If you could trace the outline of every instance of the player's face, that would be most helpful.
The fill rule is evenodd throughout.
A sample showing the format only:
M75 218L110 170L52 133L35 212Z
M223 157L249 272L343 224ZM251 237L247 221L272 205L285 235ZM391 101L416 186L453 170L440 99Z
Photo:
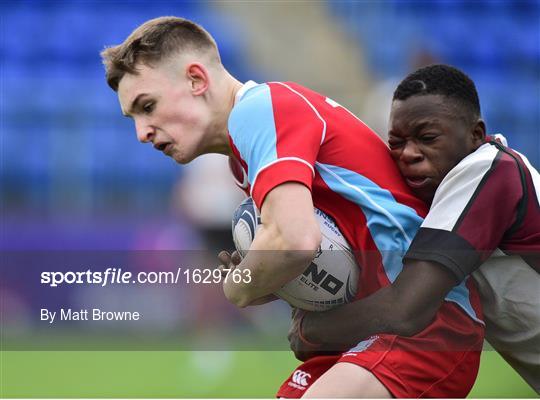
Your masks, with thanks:
M389 144L391 153L407 183L414 193L426 202L431 202L437 188L447 173L465 157L472 152L482 143L485 133L485 128L482 121L471 122L460 107L452 100L440 95L417 95L404 100L397 100L393 102L390 118Z
M142 65L138 68L139 74L125 74L119 84L118 95L123 114L134 119L138 141L145 143L151 142L156 149L171 157L180 164L188 163L203 152L203 138L208 125L206 122L208 114L203 102L200 97L193 94L192 84L180 67L175 69L175 65L165 63L154 67Z

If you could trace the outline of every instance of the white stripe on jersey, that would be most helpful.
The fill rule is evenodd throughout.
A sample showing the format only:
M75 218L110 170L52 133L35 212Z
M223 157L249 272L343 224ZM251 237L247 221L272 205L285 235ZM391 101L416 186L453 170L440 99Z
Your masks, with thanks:
M291 91L296 94L304 100L314 112L319 119L320 119L323 124L323 126L320 143L322 145L325 139L326 134L326 130L327 124L324 118L322 118L322 117L318 111L308 99L303 95L286 84L282 82L270 82L273 83L278 84L285 87Z
M540 175L538 171L532 166L527 158L522 154L514 150L521 158L529 171L530 172L533 184L539 204L540 204Z
M298 157L283 157L275 160L265 165L258 170L253 180L253 182L251 186L250 196L253 196L253 190L255 186L256 181L259 175L262 171L275 164L284 161L294 161L303 163L311 169L312 174L313 178L315 176L315 172L314 168L310 163L305 160Z
M437 189L429 212L422 224L423 228L431 228L452 231L457 222L476 191L485 174L489 171L496 156L499 150L494 146L486 143L465 158L452 169L445 177Z

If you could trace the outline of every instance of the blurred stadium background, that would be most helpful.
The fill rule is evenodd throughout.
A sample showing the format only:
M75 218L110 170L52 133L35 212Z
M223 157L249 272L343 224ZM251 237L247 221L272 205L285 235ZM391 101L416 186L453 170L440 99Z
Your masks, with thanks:
M505 134L511 146L525 154L536 168L540 168L540 3L536 1L398 1L254 2L93 1L5 1L0 1L0 74L1 249L8 250L167 250L231 248L229 229L231 212L242 197L228 176L223 157L211 155L188 167L178 166L149 147L137 143L132 122L121 116L116 96L106 85L99 52L107 45L120 43L136 26L148 19L163 15L178 15L200 22L217 40L225 66L241 80L292 80L324 93L352 110L384 137L393 87L410 71L426 63L445 62L463 69L476 81L489 132ZM269 397L297 363L290 353L279 352L1 352L0 397L35 396L52 397L183 397ZM478 383L471 395L475 397L534 397L534 392L493 352L485 352ZM0 283L4 303L17 304L18 319L25 311L26 294L7 289ZM288 316L286 309L278 310L284 334ZM274 314L267 316L274 324Z

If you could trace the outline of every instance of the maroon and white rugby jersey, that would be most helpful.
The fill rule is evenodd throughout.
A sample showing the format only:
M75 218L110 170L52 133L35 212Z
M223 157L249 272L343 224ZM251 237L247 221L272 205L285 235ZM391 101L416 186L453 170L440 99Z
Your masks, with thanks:
M438 187L429 212L407 253L406 258L435 261L445 266L453 272L460 281L479 267L497 248L507 255L518 255L540 274L540 176L523 155L505 146L493 137L489 137L485 144L464 159L449 172Z
M536 391L540 393L540 204L540 176L524 156L493 139L489 138L487 142L452 169L438 187L430 210L408 252L406 258L434 261L448 267L459 281L474 271L474 277L478 285L486 326L486 339Z

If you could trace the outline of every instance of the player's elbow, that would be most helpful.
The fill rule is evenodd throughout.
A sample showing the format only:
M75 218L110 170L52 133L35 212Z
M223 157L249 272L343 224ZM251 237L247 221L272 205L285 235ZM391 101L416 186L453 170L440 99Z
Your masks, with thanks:
M283 250L283 255L285 259L289 260L288 265L298 265L298 274L302 273L306 267L314 258L321 244L322 236L319 228L316 229L310 230L303 235L292 238L285 239L283 242L285 243Z
M227 299L233 304L240 308L244 308L250 305L251 301L250 299L244 296L240 296L236 297L232 297Z
M244 291L238 290L235 286L229 285L224 285L224 294L227 300L231 303L235 305L240 308L244 308L250 305L250 303L252 300Z

